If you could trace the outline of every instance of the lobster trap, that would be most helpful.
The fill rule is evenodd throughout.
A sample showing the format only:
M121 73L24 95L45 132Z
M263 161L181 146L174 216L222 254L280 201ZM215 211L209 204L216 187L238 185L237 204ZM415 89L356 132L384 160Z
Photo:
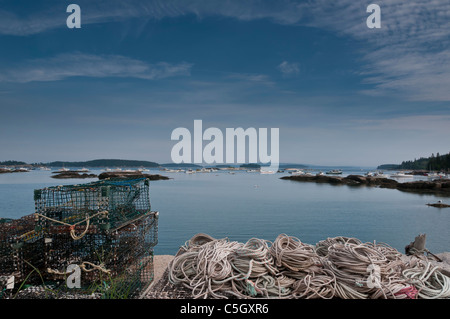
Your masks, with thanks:
M36 270L44 268L44 238L43 233L35 230L35 218L32 214L18 219L5 219L0 222L0 280L0 287L3 294L6 287L25 280L30 283L36 283L39 279Z
M113 282L116 293L120 289L131 289L133 295L153 279L153 249L157 240L157 229L158 213L150 212L114 229L100 230L93 226L80 238L74 239L66 226L51 226L46 233L48 237L45 244L45 265L46 276L53 281L58 281L62 280L67 283L70 273L71 266L77 266L79 270L79 279L78 284L68 288L75 288L81 293L90 293L102 287L97 286L109 282L110 286Z
M131 180L106 180L80 185L69 185L52 187L36 190L34 191L35 209L36 214L41 217L42 227L46 227L50 223L54 222L62 224L75 225L81 221L88 220L89 222L94 221L98 226L107 230L110 228L116 228L132 219L149 212L151 208L149 197L149 180L145 178Z
M67 294L90 295L98 292L103 298L129 298L135 296L153 280L153 249L158 240L158 212L151 212L149 196L149 180L144 178L133 180L107 180L80 185L58 186L35 190L34 194L35 206L35 214L24 219L29 222L21 227L16 227L14 231L9 226L1 247L1 262L11 264L9 272L15 271L23 280L29 270L22 267L19 272L16 266L21 263L16 261L29 254L31 262L26 262L38 273L42 284L53 287L52 292ZM20 249L21 255L14 251L13 246ZM31 298L37 297L35 292L31 295Z

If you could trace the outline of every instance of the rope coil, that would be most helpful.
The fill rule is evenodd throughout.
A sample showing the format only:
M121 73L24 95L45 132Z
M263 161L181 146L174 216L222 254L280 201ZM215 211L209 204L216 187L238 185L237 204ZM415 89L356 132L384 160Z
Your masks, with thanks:
M401 260L402 254L386 244L364 243L355 238L338 237L325 240L313 246L302 243L298 238L282 234L277 237L274 242L253 238L244 243L222 239L217 239L205 234L197 234L181 247L174 259L170 262L168 269L169 280L173 285L181 284L192 292L193 298L320 298L324 299L339 298L346 299L389 298L397 299L436 298L450 298L450 278L441 273L437 267L432 267L430 262L412 260L408 263Z

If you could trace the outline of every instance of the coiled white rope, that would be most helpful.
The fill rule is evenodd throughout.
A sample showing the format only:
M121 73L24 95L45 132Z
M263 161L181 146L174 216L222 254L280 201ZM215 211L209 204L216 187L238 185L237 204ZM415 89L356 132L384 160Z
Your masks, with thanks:
M403 271L403 275L407 278L409 278L411 283L418 288L418 295L420 298L427 299L450 298L450 277L446 276L439 271L439 267L435 266L433 267L430 262L421 260L417 262L417 266L413 268L408 268Z
M169 281L174 284L180 284L192 291L193 298L319 298L327 299L336 298L348 299L391 298L399 299L410 298L450 298L450 278L441 273L438 268L424 262L404 263L401 258L402 254L386 244L364 243L355 238L338 237L325 240L313 246L302 243L298 238L282 234L277 237L274 242L253 238L244 244L226 239L217 239L205 234L197 234L182 247L169 265Z

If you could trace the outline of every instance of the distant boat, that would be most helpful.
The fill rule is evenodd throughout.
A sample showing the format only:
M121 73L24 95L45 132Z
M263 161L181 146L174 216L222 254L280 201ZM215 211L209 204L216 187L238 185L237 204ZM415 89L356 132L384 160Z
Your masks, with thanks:
M332 174L337 175L342 174L342 170L339 170L336 169L326 172L326 174Z
M41 170L48 171L52 170L50 168L46 167L42 167L44 166L38 168Z
M260 174L275 174L275 171L268 170L264 169L261 169L260 172Z
M89 169L85 168L82 168L77 171L79 172L89 172Z
M68 171L70 170L64 167L61 168L57 171L64 172Z
M442 172L437 173L433 172L435 173L429 173L427 174L427 178L432 179L445 179L449 178L449 175Z
M367 177L383 178L387 178L388 176L384 174L382 173L384 172L368 172L364 175Z
M426 177L432 179L435 178L439 178L440 176L439 174L435 173L429 173L425 175L428 176Z
M399 178L412 178L413 176L412 174L408 174L401 172L397 172L399 173L391 174L390 177Z

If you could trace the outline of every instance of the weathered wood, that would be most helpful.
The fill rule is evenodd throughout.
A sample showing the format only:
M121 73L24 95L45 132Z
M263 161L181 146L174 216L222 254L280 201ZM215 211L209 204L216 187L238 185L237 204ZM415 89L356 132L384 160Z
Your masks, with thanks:
M405 247L405 254L408 255L414 255L418 253L424 254L423 253L425 252L426 248L425 249L426 243L426 234L421 234L417 236L416 236L414 241Z
M416 236L414 241L405 247L405 254L408 255L424 255L425 252L436 259L437 261L442 262L442 260L437 256L430 252L426 247L426 234L421 234L417 236Z

